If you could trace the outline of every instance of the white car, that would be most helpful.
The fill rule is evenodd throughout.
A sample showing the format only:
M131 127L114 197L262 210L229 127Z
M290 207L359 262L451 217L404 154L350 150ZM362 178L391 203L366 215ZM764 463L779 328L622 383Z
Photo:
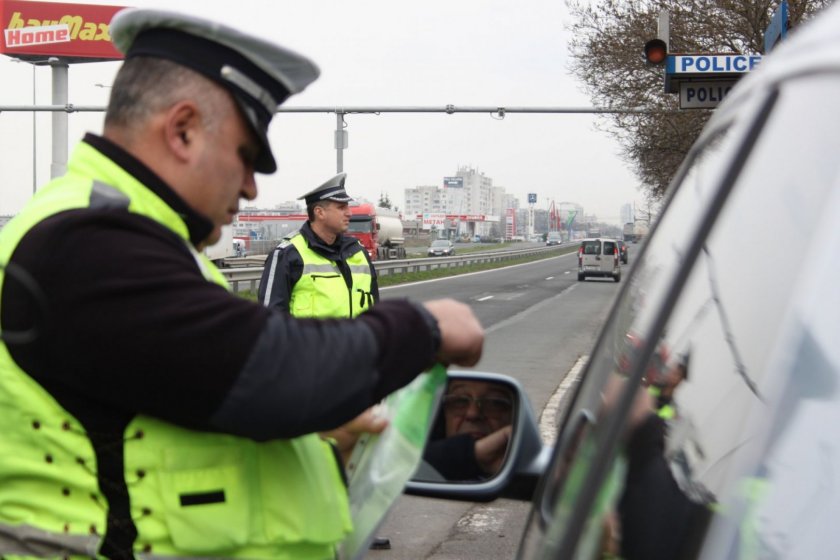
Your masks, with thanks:
M796 29L732 89L713 115L670 185L664 208L637 255L569 401L552 448L542 447L526 393L511 379L493 381L510 389L518 414L513 424L507 461L493 478L475 483L411 484L412 493L484 501L508 493L533 502L516 559L635 558L654 559L829 558L840 548L840 349L837 340L840 329L840 260L835 255L840 242L840 6L836 2L814 20Z
M578 281L584 281L589 277L604 277L611 278L616 282L620 282L621 278L620 257L620 250L616 240L605 238L590 238L582 240L578 252Z

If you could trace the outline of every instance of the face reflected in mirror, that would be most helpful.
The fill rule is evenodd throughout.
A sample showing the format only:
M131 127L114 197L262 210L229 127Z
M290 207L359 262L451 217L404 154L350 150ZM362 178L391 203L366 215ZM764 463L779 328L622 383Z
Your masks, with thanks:
M449 381L423 457L424 461L414 479L429 481L478 482L490 478L500 471L507 455L516 405L514 394L505 383L454 378Z
M475 440L481 439L512 423L513 402L510 390L492 383L466 380L453 380L449 385L442 404L445 420L446 437L468 434Z

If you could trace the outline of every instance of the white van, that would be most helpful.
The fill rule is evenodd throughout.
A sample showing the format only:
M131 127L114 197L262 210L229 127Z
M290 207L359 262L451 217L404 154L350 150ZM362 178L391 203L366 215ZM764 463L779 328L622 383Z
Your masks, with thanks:
M612 277L615 282L620 282L621 274L618 245L614 239L598 238L588 238L582 240L578 253L578 280L583 281L588 277Z

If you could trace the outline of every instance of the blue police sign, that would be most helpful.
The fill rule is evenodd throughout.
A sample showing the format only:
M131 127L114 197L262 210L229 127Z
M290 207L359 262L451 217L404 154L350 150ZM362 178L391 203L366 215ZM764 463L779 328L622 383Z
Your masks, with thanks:
M672 55L668 57L666 69L667 74L720 74L743 73L753 70L762 59L762 55L712 55L706 54L704 55Z
M667 56L665 80L665 91L671 93L680 93L682 85L688 82L701 80L706 82L714 80L733 82L756 67L762 61L762 55L756 54L674 54Z
M535 204L537 201L537 194L535 193L529 193L528 196L528 203L531 204Z

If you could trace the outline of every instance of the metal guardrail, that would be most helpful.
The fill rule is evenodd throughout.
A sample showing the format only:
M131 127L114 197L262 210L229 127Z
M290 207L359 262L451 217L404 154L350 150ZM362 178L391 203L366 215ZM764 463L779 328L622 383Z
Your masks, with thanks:
M445 257L432 257L428 258L418 257L399 260L375 261L374 266L379 277L395 274L427 271L442 268L456 268L476 264L507 261L534 254L557 252L571 245L565 243L564 245L507 250L490 251ZM263 268L262 264L259 266L241 266L221 269L222 274L226 277L234 292L248 290L254 292L258 290ZM236 260L257 259L261 257L255 256Z

